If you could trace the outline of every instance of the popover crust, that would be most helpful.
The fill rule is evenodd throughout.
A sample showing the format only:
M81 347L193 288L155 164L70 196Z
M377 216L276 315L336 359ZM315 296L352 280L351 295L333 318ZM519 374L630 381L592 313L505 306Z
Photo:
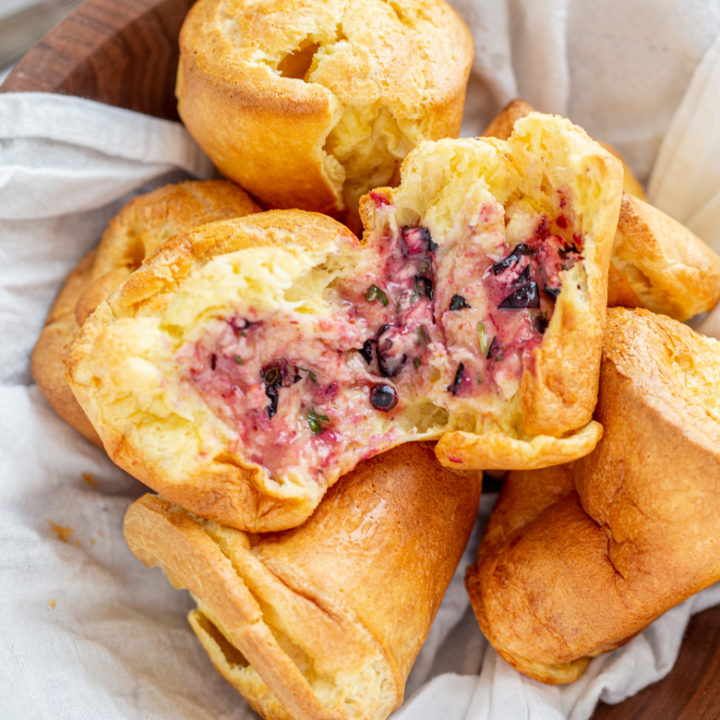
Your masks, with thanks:
M571 682L583 672L590 658L626 642L666 610L720 579L720 517L716 511L720 500L720 342L698 334L677 321L643 310L611 309L604 344L597 418L606 432L593 453L571 464L537 471L510 473L480 545L477 566L468 571L466 583L479 624L497 651L518 670L547 683Z
M624 190L609 272L608 306L643 307L682 321L712 309L720 298L720 256L690 230L658 209L646 202L642 186L614 148L602 144L624 163ZM512 132L515 122L532 112L532 106L518 99L508 104L486 129L484 135L506 139Z
M43 329L33 350L31 358L31 373L42 394L61 418L92 442L102 445L99 436L78 404L65 378L65 366L70 344L77 331L98 304L116 290L128 276L169 237L208 222L255 212L261 210L241 188L225 180L189 181L177 184L167 185L133 199L111 220L98 246L82 259L64 283L50 309Z
M441 0L353 0L198 0L190 10L181 31L177 91L179 113L186 127L225 176L238 182L269 207L309 209L343 217L347 211L356 219L358 198L369 189L391 182L403 157L421 140L455 137L459 132L473 46L468 28L452 8Z
M362 463L330 490L317 510L303 526L282 533L254 536L198 518L158 496L144 495L127 510L123 529L130 550L147 566L160 566L176 588L188 587L199 607L188 614L189 622L218 670L268 720L351 720L381 720L402 702L405 682L461 556L475 519L480 493L480 473L457 474L441 468L435 461L430 447L414 442Z

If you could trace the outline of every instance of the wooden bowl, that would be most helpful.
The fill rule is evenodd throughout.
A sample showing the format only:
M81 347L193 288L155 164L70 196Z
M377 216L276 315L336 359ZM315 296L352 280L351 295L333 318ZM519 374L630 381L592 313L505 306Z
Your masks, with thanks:
M174 90L178 53L177 39L183 19L194 0L88 0L43 39L18 63L0 88L0 92L19 91L44 91L79 96L163 118L177 119ZM593 716L593 720L720 719L720 605L692 616L676 665L667 677L618 705L599 704Z
M178 36L184 17L195 0L88 0L49 33L21 59L0 87L0 91L40 91L79 96L163 118L178 119L174 94L175 77L178 58Z

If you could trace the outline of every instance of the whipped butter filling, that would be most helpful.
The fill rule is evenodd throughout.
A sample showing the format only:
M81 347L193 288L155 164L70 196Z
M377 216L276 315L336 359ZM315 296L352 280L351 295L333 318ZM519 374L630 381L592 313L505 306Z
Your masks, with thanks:
M193 385L211 409L236 431L238 447L249 460L275 473L290 467L311 468L319 475L333 475L401 441L412 430L402 413L422 400L440 410L437 425L421 428L431 436L443 429L452 413L478 397L506 401L516 395L523 369L531 366L534 348L540 346L567 271L582 260L582 238L567 215L529 212L525 207L486 202L477 211L477 219L459 230L436 232L428 225L398 225L394 220L395 209L383 196L371 194L384 220L360 251L354 268L329 283L323 290L330 314L247 308L209 323L199 337L182 345L175 358L184 381Z

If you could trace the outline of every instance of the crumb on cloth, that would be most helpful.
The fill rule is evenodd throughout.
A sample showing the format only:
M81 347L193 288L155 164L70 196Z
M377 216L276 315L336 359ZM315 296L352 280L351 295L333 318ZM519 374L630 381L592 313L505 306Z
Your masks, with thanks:
M99 484L99 480L95 476L93 473L88 472L84 472L80 474L82 479L89 487L95 487Z
M50 527L50 531L61 541L67 543L74 542L72 543L78 547L82 546L80 542L77 538L72 542L72 536L74 533L74 528L57 524L50 520L46 520Z

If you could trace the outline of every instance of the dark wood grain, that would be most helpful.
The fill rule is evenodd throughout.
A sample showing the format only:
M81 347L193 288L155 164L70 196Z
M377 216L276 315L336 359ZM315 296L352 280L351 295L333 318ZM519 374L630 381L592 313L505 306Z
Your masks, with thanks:
M0 91L45 91L80 96L164 118L176 118L174 87L178 53L177 39L182 20L194 0L89 0L52 31L20 61L1 87ZM676 665L668 677L618 705L599 705L592 720L720 720L720 605L692 618Z
M178 55L177 39L183 19L194 0L88 0L44 37L16 66L2 85L0 91L44 91L79 96L165 118L177 119L174 86Z
M720 607L715 607L691 617L676 664L670 674L664 679L623 702L613 706L600 703L593 716L593 720L720 720Z

